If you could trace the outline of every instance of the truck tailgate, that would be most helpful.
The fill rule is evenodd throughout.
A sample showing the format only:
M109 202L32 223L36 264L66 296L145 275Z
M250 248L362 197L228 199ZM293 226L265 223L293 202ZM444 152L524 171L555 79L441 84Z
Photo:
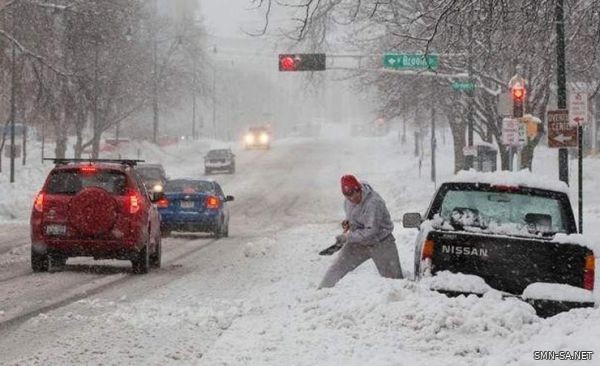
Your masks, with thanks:
M432 255L432 273L445 270L451 272L477 275L484 279L488 285L498 290L517 295L521 294L528 285L538 282L566 284L577 287L583 287L583 277L586 255L591 253L590 249L574 244L563 244L541 239L490 235L467 232L455 232L431 231L427 238L435 243Z

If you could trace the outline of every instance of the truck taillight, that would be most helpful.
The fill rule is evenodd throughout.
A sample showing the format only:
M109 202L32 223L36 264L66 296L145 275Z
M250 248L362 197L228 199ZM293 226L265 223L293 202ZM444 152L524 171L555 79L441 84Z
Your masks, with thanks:
M219 206L219 202L220 204L219 198L215 196L208 196L206 200L206 207L210 209L217 209Z
M432 258L435 244L433 240L426 240L423 247L422 251L422 255L421 260L429 259Z
M584 289L588 290L593 291L594 286L595 274L595 258L593 254L588 254L585 258L584 276L583 281L583 285Z
M36 198L34 204L34 209L38 212L43 212L44 193L42 192L40 192Z

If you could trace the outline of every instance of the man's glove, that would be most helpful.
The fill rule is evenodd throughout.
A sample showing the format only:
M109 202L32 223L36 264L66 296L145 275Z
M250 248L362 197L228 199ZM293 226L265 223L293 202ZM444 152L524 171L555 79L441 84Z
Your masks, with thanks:
M345 245L348 240L348 236L345 234L341 234L336 236L336 240L335 242L336 244Z
M350 230L350 224L348 220L343 220L345 221L342 221L341 225L343 229L344 233L345 233Z

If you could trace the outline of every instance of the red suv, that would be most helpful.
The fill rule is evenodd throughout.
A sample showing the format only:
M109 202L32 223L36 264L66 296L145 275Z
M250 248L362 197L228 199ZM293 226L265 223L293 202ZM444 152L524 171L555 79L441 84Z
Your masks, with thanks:
M160 267L161 255L160 215L153 203L161 199L162 192L154 193L150 196L140 178L133 168L139 160L110 160L54 159L55 166L47 178L42 190L36 197L31 216L31 264L34 272L48 271L52 267L63 267L69 257L88 256L97 259L118 259L131 260L134 273L147 273L150 267Z

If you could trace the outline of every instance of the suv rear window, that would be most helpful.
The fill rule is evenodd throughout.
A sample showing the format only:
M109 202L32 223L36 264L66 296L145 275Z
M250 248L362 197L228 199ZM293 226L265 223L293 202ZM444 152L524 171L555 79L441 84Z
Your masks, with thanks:
M47 186L45 191L49 194L59 194L74 195L83 189L89 187L98 187L103 189L110 193L117 195L125 195L127 188L127 178L124 173L116 171L99 171L92 173L84 173L79 170L60 170L51 172Z

